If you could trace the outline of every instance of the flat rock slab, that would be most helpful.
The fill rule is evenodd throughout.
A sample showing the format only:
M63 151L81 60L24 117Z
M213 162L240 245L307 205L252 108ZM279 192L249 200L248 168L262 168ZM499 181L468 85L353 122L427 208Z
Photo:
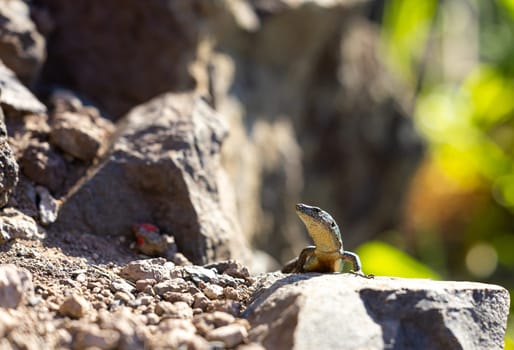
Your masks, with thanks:
M266 348L275 349L472 349L502 349L510 303L508 291L501 286L471 282L436 281L421 279L406 279L383 277L369 279L351 274L301 274L287 275L276 273L262 276L258 283L259 287L245 313L252 326L250 337L263 343Z

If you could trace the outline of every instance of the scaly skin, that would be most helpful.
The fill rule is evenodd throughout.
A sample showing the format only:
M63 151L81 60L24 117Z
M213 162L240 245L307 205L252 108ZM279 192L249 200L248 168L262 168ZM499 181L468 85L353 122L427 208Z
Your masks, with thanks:
M303 249L298 258L293 259L283 267L282 272L287 273L316 272L343 272L344 262L350 262L353 266L353 272L362 274L360 259L357 254L344 250L341 236L339 228L334 219L326 212L319 208L310 206L303 204L296 204L296 213L305 225L311 238L314 242L315 246L309 246Z

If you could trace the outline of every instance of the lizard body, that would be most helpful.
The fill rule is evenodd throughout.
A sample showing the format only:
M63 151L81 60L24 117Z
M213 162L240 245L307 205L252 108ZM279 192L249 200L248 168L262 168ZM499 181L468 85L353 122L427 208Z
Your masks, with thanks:
M350 262L353 266L353 271L357 273L362 273L360 260L357 254L344 250L341 234L337 224L331 215L317 207L310 206L303 204L296 204L296 213L306 226L307 230L315 245L304 248L298 257L290 261L283 267L282 272L287 273L314 272L343 272L344 262Z

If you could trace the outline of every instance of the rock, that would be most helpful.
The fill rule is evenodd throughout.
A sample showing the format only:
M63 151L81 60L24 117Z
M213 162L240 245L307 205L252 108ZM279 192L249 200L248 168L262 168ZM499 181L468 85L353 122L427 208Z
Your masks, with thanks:
M0 34L0 59L17 74L18 77L28 83L33 82L38 74L41 66L46 57L45 48L45 40L37 30L31 19L29 7L24 1L18 0L0 0L0 16L2 19Z
M242 296L240 292L234 288L229 286L228 286L223 289L223 293L226 299L232 299L230 300L240 301L242 298Z
M58 201L54 198L46 188L42 186L36 186L36 191L39 199L39 203L38 207L39 211L39 217L42 224L46 226L54 222L57 218L59 207Z
M197 315L193 318L193 323L198 330L199 334L206 335L210 331L217 328L231 324L235 322L235 317L227 313L219 311L215 311L211 313L205 313Z
M196 332L196 329L190 320L180 319L174 319L168 318L162 320L159 325L159 329L164 332L170 331L174 329L181 329L193 334Z
M167 261L163 258L156 258L152 259L140 260L133 261L129 263L120 271L120 275L125 278L129 280L134 282L140 280L151 279L157 281L170 278L170 271L174 268L174 264Z
M64 0L44 0L38 3L47 7L54 23L54 30L49 40L49 52L45 70L45 78L49 84L57 82L61 85L69 86L97 101L115 116L120 116L132 107L165 92L190 90L195 86L187 67L195 60L198 32L202 25L198 22L202 15L205 4L195 1L152 2L142 6L138 0L119 1L109 0L103 3L101 12L88 0L78 0L72 4ZM138 29L132 33L138 37L138 46L131 45L133 38L131 32L134 28ZM115 17L106 14L117 13ZM77 37L81 44L77 46Z
M265 348L261 345L257 343L251 343L247 344L244 344L237 347L237 350L265 350Z
M117 331L106 329L99 329L97 325L90 324L82 327L77 333L74 340L73 345L73 349L86 349L90 348L106 350L112 349L116 349L118 345L119 341L120 335Z
M122 279L116 279L111 282L111 290L115 292L118 291L122 291L130 294L135 291L135 287L126 281Z
M0 109L0 208L4 207L7 203L11 194L14 190L18 182L18 174L19 168L8 142L4 116L1 107ZM1 69L0 71L0 102L4 90L2 89L1 82Z
M220 148L227 131L219 118L204 101L190 94L165 94L132 110L120 124L118 136L104 158L70 194L62 205L58 219L52 228L57 231L76 232L90 232L98 234L127 235L135 222L152 222L164 231L172 234L184 255L196 263L203 263L230 258L248 259L249 254L245 240L238 228L237 215L224 207L225 197L232 192L220 163Z
M129 308L125 307L121 307L115 311L110 313L105 310L99 311L99 325L101 329L111 329L119 332L120 336L118 347L118 349L127 350L136 350L145 348L145 339L144 324L141 318L131 312Z
M101 148L107 144L108 140L115 127L108 120L103 120L99 117L94 118L89 115L70 112L63 112L54 115L52 119L50 137L52 143L71 155L83 161L92 161L99 153Z
M203 266L208 269L214 269L220 274L226 274L233 277L246 279L250 277L250 274L247 267L240 263L234 260L229 260L225 261L217 262Z
M156 284L158 282L154 279L140 279L135 282L135 287L138 292L140 292L144 290L148 287L150 287Z
M28 179L21 173L19 177L19 181L14 191L10 197L7 206L16 208L27 215L32 217L36 217L39 215L39 211L37 203L37 193L34 186L33 182Z
M163 295L168 292L183 292L188 290L189 286L185 280L181 279L168 279L170 280L165 280L154 285L153 288L155 292L159 295Z
M180 292L176 292L168 291L170 292L165 292L162 296L164 300L171 302L177 302L179 301L184 302L190 306L192 306L194 302L194 298L193 297L190 293Z
M184 270L188 277L195 282L199 282L218 283L218 278L217 274L214 269L209 269L201 266L197 266L193 265L194 266L184 266Z
M353 234L347 236L345 243L349 249L391 226L398 219L407 180L411 177L423 153L423 142L413 127L412 118L405 112L413 109L405 102L411 100L410 92L395 82L394 75L387 72L380 50L380 36L374 23L363 20L360 11L365 1L250 1L252 7L262 20L257 30L250 32L225 16L219 16L223 30L217 42L216 52L208 54L207 78L197 83L211 92L215 109L227 120L231 131L223 150L224 163L236 189L240 220L244 232L257 247L281 261L287 261L306 245L305 238L291 209L302 195L302 202L309 202L342 216L337 221L346 223L344 229ZM303 38L298 41L287 40L295 35ZM311 22L312 28L307 30L304 25ZM346 193L342 198L335 193Z
M20 83L14 73L8 68L0 62L0 104L3 108L7 108L6 114L10 115L10 112L41 114L46 112L46 108L25 86ZM2 0L3 4L6 0Z
M203 290L203 292L209 299L214 300L222 298L224 294L224 290L223 287L215 284L208 284Z
M359 349L366 348L419 348L442 349L456 348L475 349L502 349L509 306L509 296L507 291L500 286L469 282L452 282L381 277L368 279L350 274L306 274L290 275L274 274L263 278L259 283L260 291L244 313L252 325L251 339L257 340L267 348L292 348L296 349L331 348Z
M51 147L49 143L32 140L28 147L24 151L21 161L22 171L28 178L36 183L46 187L52 192L56 192L61 188L67 175L67 168L64 159Z
M151 340L151 344L150 348L163 349L182 349L201 350L205 350L212 349L210 345L206 340L195 334L183 329L178 328L165 333L161 336Z
M159 230L155 225L149 224L136 224L132 228L136 238L136 248L142 253L151 256L160 256L170 260L172 260L174 256L178 251L175 241L173 236L159 232Z
M78 319L84 316L91 308L90 303L81 296L74 294L67 297L62 303L59 308L59 314L63 316L67 316Z
M205 311L211 306L211 302L203 293L199 292L193 295L194 300L193 307L201 309Z
M238 324L233 324L224 326L212 330L206 334L207 340L212 341L219 341L223 342L226 347L230 348L235 346L243 342L248 335L246 328L242 325Z
M16 327L19 322L16 317L9 312L9 309L4 308L0 308L0 338L4 338L7 334L9 332Z
M165 301L162 301L156 304L155 313L160 316L164 315L168 317L174 318L185 319L192 319L193 315L193 311L191 307L187 303L183 302L177 302L173 303Z
M36 222L30 217L13 208L5 208L0 214L0 244L7 242L7 241L19 238L24 239L40 239L44 237L44 234L40 234Z
M31 274L26 270L10 264L2 264L0 267L0 308L15 308L19 306L22 301L30 296L33 292L34 288Z

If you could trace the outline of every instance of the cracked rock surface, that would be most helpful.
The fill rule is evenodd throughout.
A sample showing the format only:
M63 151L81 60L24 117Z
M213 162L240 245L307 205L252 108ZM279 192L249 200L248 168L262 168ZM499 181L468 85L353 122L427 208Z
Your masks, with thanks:
M260 342L267 348L316 349L334 349L338 348L353 349L502 349L510 301L508 291L500 286L480 283L377 277L369 279L351 274L308 274L286 275L277 273L261 276L255 287L257 291L244 314L251 324L250 339Z

